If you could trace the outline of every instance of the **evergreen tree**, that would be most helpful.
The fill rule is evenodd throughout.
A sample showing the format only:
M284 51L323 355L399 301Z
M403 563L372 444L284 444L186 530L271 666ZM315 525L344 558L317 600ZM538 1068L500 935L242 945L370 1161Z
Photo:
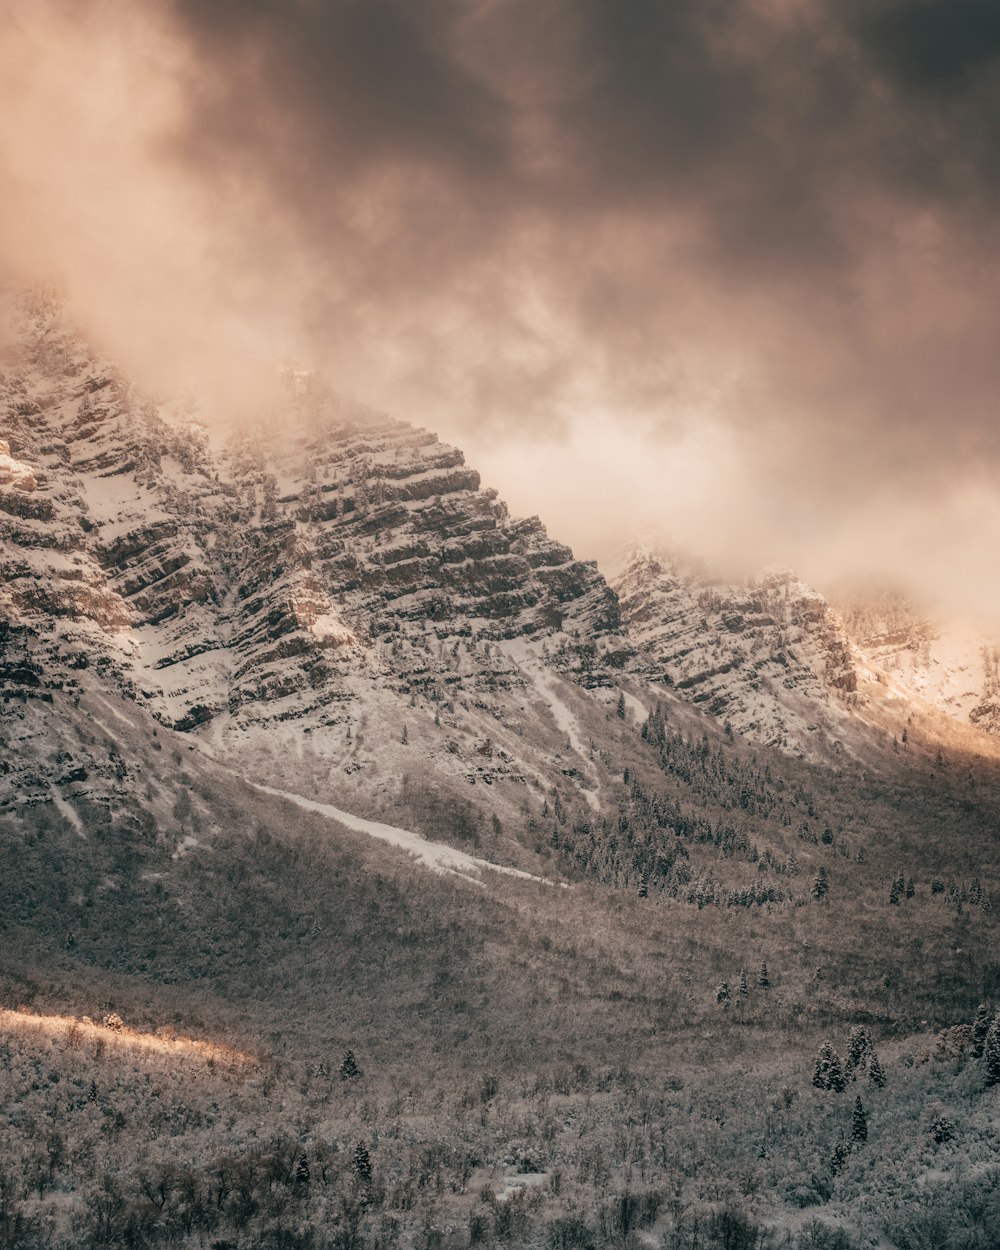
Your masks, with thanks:
M906 884L905 895L908 900L913 898L915 895L915 884L913 878L909 877Z
M307 1156L304 1152L299 1159L295 1175L295 1180L297 1184L305 1184L309 1182L310 1178L310 1170Z
M95 1079L92 1079L88 1092L88 1102L96 1103L98 1096L98 1091Z
M983 1061L987 1085L991 1086L1000 1084L1000 1016L997 1016L991 1025L984 1042Z
M854 1026L850 1032L848 1042L848 1052L846 1062L846 1069L848 1074L853 1074L855 1070L862 1065L869 1046L868 1039L865 1029L861 1026Z
M833 1049L830 1041L824 1041L815 1062L814 1072L812 1083L816 1088L841 1092L847 1087L840 1058Z
M626 706L624 693L620 691L616 707L616 715L619 719L624 720L626 713Z
M843 1168L849 1156L851 1148L850 1144L841 1136L836 1145L832 1154L830 1162L830 1170L833 1175L837 1175Z
M851 1134L852 1140L859 1143L867 1140L868 1132L867 1117L860 1096L857 1095L853 1113Z
M732 998L732 994L730 984L726 981L722 981L716 989L716 1002L724 1008L727 1008Z
M356 1062L353 1052L348 1049L340 1066L339 1072L342 1080L349 1080L357 1078L362 1075L361 1071Z
M757 982L758 986L765 990L770 989L770 983L768 967L765 960L761 964Z
M641 876L638 894L640 898L648 898L648 874L644 874Z
M359 1141L354 1152L352 1162L352 1170L358 1181L367 1185L372 1179L372 1166L369 1152L366 1145L363 1141Z
M739 978L738 991L740 998L746 1000L749 996L749 986L745 970L741 970Z
M404 725L402 731L400 740L403 745L408 744L408 730L406 725Z
M982 1058L984 1050L985 1040L991 1026L993 1015L991 1008L985 1003L981 1003L978 1007L972 1029L972 1042L971 1053L974 1058Z
M838 1084L843 1089L843 1076L839 1058L835 1053L829 1041L824 1041L821 1046L815 1062L812 1084L818 1089L827 1090L836 1089Z
M889 901L891 905L898 906L905 888L904 880L901 874L893 879L890 889L889 896Z
M930 1127L930 1132L933 1140L937 1145L945 1144L956 1137L956 1129L954 1123L947 1116L942 1114L933 1121Z
M880 1089L885 1087L886 1083L886 1073L876 1052L873 1050L871 1054L869 1068L869 1078L871 1082L875 1087Z
M813 881L811 891L813 898L818 901L823 899L827 896L829 887L827 874L824 866L820 866Z

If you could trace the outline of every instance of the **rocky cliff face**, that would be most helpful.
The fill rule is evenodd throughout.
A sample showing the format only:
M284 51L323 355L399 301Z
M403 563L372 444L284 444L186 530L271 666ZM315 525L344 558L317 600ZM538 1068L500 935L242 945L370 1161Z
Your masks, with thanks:
M597 569L549 538L538 519L515 520L457 451L421 430L349 406L314 379L289 372L287 402L273 418L212 449L197 423L159 411L59 320L57 310L40 300L26 302L7 350L0 385L0 670L8 725L30 704L85 695L95 682L230 758L253 759L262 777L285 780L291 757L312 777L379 773L386 742L416 748L406 757L468 782L540 774L531 744L567 739L565 715L553 716L549 687L608 690L629 658L615 596Z
M767 573L736 584L677 552L647 551L634 553L613 582L620 599L623 622L649 675L751 739L797 753L820 757L849 743L862 723L900 732L912 710L940 712L952 722L993 734L1000 732L1000 648L981 627L932 620L902 594L870 589L838 593L831 601L789 572Z
M645 551L631 557L614 583L620 598L623 620L655 680L664 682L680 695L754 740L799 753L814 753L837 741L849 719L849 709L857 703L858 675L847 638L824 598L790 573L775 573L734 584L678 555Z

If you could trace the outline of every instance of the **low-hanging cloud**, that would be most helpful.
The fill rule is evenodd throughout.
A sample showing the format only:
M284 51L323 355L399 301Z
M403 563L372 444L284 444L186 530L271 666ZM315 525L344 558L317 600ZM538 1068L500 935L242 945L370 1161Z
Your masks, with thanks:
M997 608L990 580L1000 455L996 208L1000 192L1000 19L989 0L489 0L168 0L142 7L121 0L8 2L0 72L0 215L8 263L61 273L76 305L137 369L163 385L183 373L210 379L217 404L240 407L259 395L261 362L288 349L325 368L340 387L461 441L518 507L534 510L588 554L607 555L636 529L660 527L716 554L748 562L786 560L821 580L881 566L958 602ZM553 467L580 489L545 492Z

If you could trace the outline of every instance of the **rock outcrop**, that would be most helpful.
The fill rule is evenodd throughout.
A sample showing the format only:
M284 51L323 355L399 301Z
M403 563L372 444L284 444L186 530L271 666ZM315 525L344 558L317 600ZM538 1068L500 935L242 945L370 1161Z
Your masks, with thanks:
M825 599L790 573L776 572L733 584L696 563L668 553L642 551L632 555L615 581L625 625L649 668L650 675L740 733L765 744L806 754L836 740L859 683L848 640Z

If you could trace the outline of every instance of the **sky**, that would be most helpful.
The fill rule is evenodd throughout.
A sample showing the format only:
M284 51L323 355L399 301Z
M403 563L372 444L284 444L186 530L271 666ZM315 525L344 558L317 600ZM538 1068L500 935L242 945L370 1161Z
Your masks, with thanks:
M338 388L455 441L518 513L536 513L581 555L608 561L637 538L667 538L736 570L785 563L823 587L854 576L897 579L956 611L1000 611L1000 421L1000 287L1000 6L989 0L176 0L0 0L0 265L21 275L59 279L76 314L150 387L167 389L194 379L220 420L265 402L277 355L324 370Z

